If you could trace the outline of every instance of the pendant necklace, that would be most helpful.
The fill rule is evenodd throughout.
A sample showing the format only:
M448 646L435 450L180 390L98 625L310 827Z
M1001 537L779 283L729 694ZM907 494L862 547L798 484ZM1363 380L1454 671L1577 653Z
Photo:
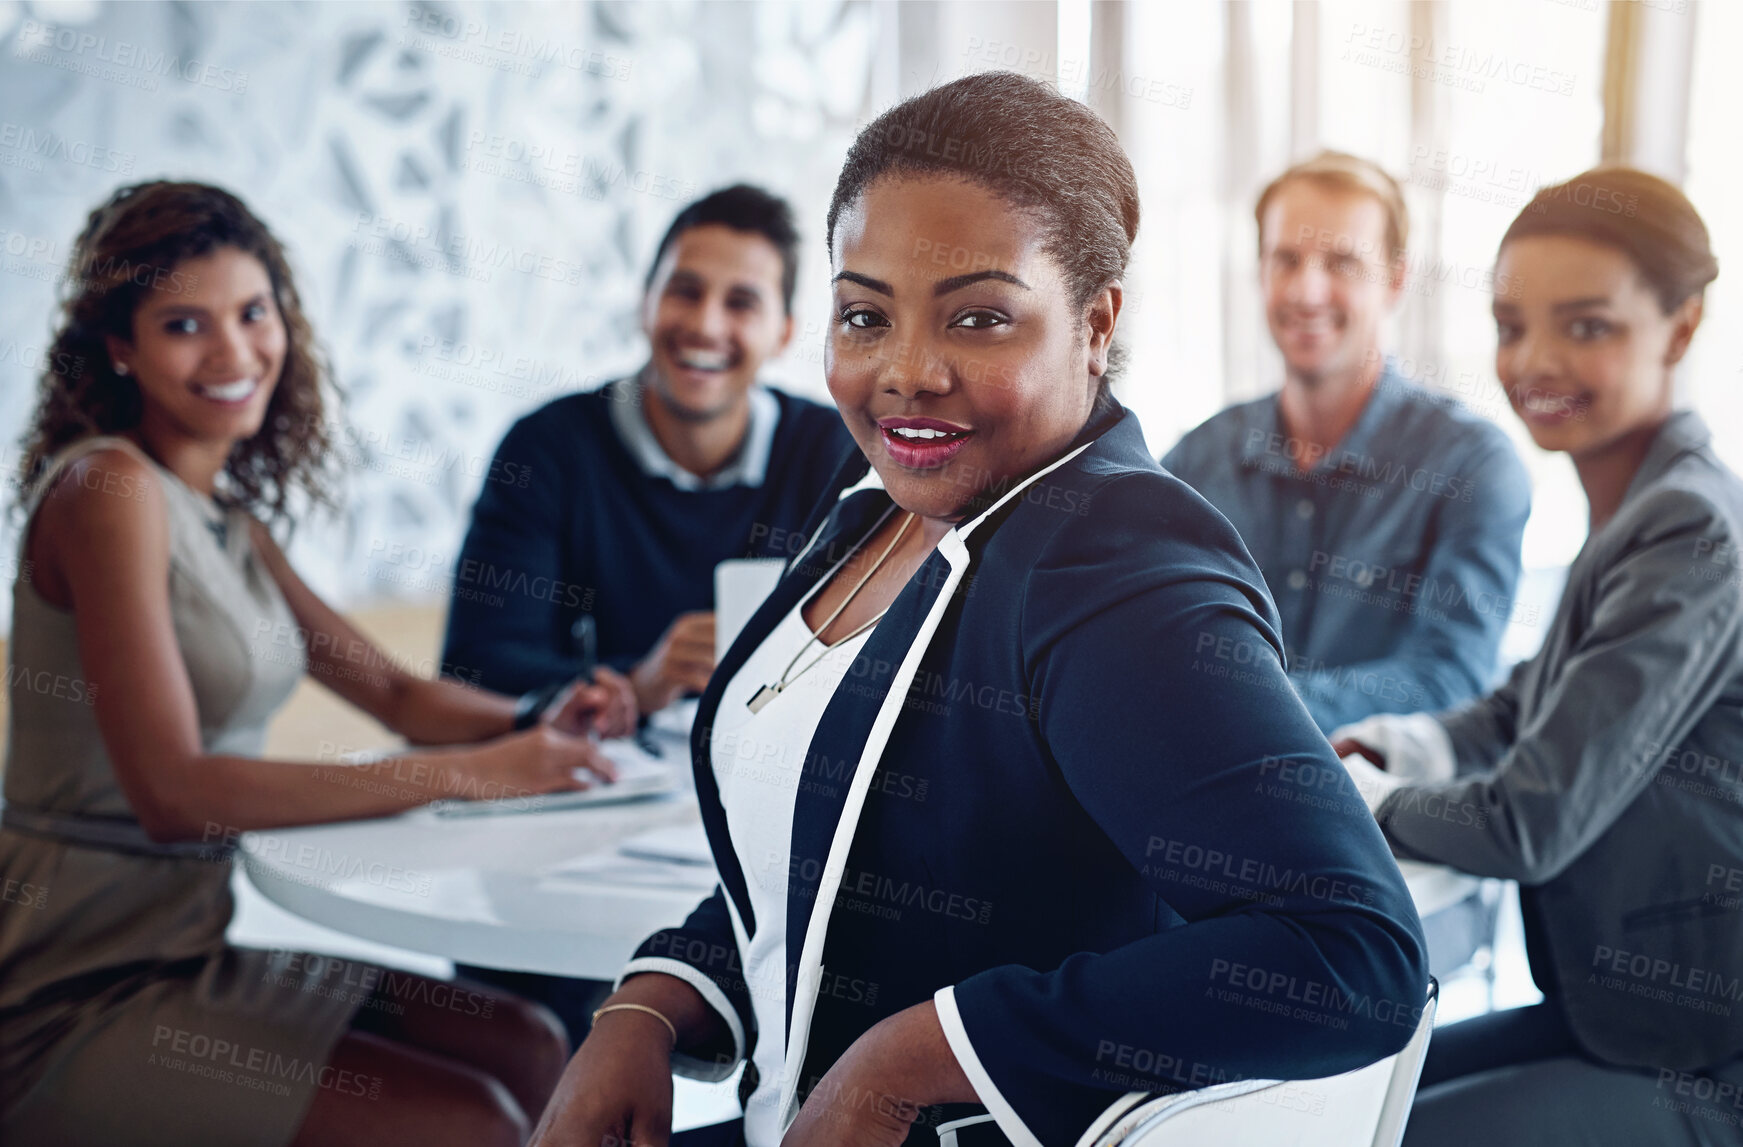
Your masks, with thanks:
M819 654L795 673L794 667L813 641L822 644L819 635L829 628L883 564L903 538L917 516L911 511L895 536L876 560L819 628L816 632L809 632L808 640L802 644L776 683L762 686L746 704L753 714L758 713L785 690L823 659L834 646L825 645ZM846 643L873 627L888 611L887 607L835 643L836 646Z

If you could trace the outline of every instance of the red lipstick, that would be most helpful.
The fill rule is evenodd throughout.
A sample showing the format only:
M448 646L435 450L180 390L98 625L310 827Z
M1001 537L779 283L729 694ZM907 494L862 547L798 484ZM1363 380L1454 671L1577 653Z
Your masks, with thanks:
M933 469L943 465L959 452L973 434L971 429L941 419L925 417L886 417L877 421L888 454L898 465L911 469Z

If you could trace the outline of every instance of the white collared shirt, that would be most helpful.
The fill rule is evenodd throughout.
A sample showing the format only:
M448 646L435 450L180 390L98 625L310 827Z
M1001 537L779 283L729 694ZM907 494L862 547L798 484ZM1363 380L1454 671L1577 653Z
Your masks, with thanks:
M610 410L613 428L645 476L665 478L681 491L721 490L736 486L761 487L766 474L775 430L781 414L778 400L760 383L752 387L747 396L750 404L748 425L738 453L722 469L703 479L676 464L660 445L643 411L643 384L638 374L612 382Z
M759 1033L753 1057L760 1083L745 1103L744 1134L748 1147L777 1147L785 1130L781 1117L786 1071L799 1069L786 1063L787 914L794 805L805 774L809 746L826 708L871 634L869 630L825 649L817 643L802 616L803 600L787 614L725 687L712 731L711 759L732 844L747 879L747 889L757 928L753 936L738 935L745 979ZM790 684L759 712L751 713L746 703L763 687L779 681L783 672L791 672Z

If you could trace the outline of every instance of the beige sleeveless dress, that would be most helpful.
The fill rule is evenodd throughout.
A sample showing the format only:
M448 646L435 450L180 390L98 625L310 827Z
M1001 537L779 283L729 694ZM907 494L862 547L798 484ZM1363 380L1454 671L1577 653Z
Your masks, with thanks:
M186 845L174 856L143 838L111 767L79 656L74 615L47 603L32 587L28 563L20 563L7 677L11 715L4 797L9 823L0 833L0 1143L72 1145L282 1145L292 1140L318 1087L352 1086L324 1065L364 999L320 982L323 964L294 953L227 948L224 933L233 911L229 852ZM168 509L171 563L168 586L176 635L195 698L206 752L258 756L268 720L289 695L305 668L297 645L271 637L294 632L292 614L252 545L246 513L218 508L154 463ZM101 438L78 442L58 456L28 508L68 463L107 446L146 456L125 439Z

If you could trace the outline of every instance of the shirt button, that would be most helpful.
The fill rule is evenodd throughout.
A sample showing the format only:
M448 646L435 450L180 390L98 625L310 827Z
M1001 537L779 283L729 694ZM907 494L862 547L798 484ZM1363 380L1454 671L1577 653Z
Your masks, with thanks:
M1315 507L1311 500L1304 498L1297 503L1296 510L1298 516L1303 519L1308 519L1312 518L1315 512Z
M1287 583L1290 588L1294 590L1301 590L1307 583L1307 577L1304 571L1298 569L1290 572L1287 579Z

